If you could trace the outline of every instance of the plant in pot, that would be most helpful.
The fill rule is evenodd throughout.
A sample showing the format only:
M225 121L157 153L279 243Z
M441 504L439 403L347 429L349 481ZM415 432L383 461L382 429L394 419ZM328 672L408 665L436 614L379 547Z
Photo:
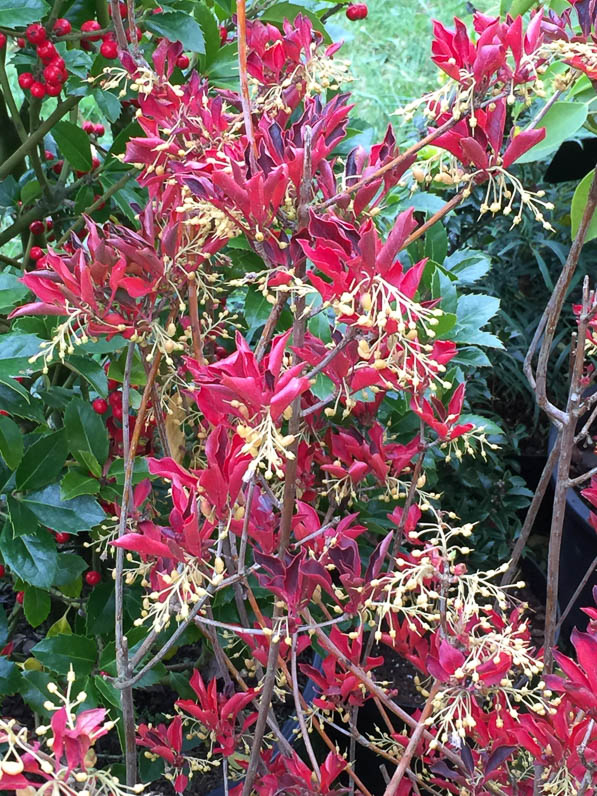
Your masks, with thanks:
M8 717L0 721L0 788L23 793L90 794L212 790L214 773L230 796L372 794L366 766L357 766L357 746L373 754L385 776L383 796L441 789L449 793L589 792L597 751L593 712L577 710L580 682L589 677L594 631L576 636L578 664L556 657L566 677L543 678L544 659L511 588L496 583L508 564L477 571L466 566L472 529L427 487L426 465L432 455L482 457L493 444L481 424L464 415L466 378L483 358L478 346L500 344L482 329L498 307L490 296L462 294L432 235L440 221L479 186L483 213L530 214L546 226L544 196L527 190L508 169L545 136L542 67L572 60L570 87L585 67L587 43L569 21L537 11L527 19L474 16L474 32L435 25L432 57L448 77L439 91L420 102L430 132L400 151L391 127L380 144L338 155L352 108L340 87L347 69L313 13L268 20L268 7L247 18L244 0L237 0L233 46L241 85L214 86L195 71L180 79L188 64L180 41L164 39L150 53L139 46L133 7L113 4L112 16L121 66L100 73L101 88L132 93L136 120L120 160L133 166L149 200L134 205L131 221L83 219L83 231L44 252L21 281L35 299L19 300L8 321L36 349L6 365L13 392L51 393L50 408L21 456L13 455L16 421L1 417L7 515L1 550L28 607L33 600L65 602L74 627L60 615L24 660L6 661L13 688L38 686L46 721L35 732ZM99 495L103 506L83 530L95 573L85 585L98 590L108 569L114 586L73 598L52 583L30 584L33 550L49 556L55 540L22 532L32 515L55 530L89 501L71 502L89 494ZM416 667L421 709L409 713L395 700L395 683L376 679L386 646ZM109 380L85 391L62 371L81 350ZM143 721L155 680L173 686L163 719ZM447 200L425 220L417 218L408 193L421 187ZM114 768L100 743L115 724L124 755L124 773ZM284 705L295 714L302 746L293 748L283 733ZM378 721L372 731L360 731L359 711L374 704ZM385 204L401 203L386 230L375 222ZM152 27L176 26L177 10L160 10ZM65 449L52 468L39 467L42 450ZM74 482L88 491L73 497L54 488ZM535 95L542 109L530 119L523 114ZM417 163L418 152L433 142L436 154ZM208 652L212 671L197 664L198 651ZM586 291L580 328L592 311ZM322 656L321 668L312 666L312 649ZM549 582L547 632L552 628ZM347 739L337 747L331 730ZM17 600L11 622L22 617ZM128 16L129 46L121 15ZM309 679L318 689L310 702Z

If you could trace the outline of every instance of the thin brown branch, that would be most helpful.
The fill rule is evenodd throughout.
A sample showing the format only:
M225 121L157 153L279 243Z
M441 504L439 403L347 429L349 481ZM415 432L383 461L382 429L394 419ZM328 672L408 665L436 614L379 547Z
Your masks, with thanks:
M433 708L433 701L439 689L439 685L436 681L432 687L423 710L406 749L403 753L398 766L393 776L384 793L384 796L396 796L399 786L419 743L424 731L425 723Z
M242 108L245 127L245 131L249 145L249 157L253 173L257 173L257 150L253 127L251 108L251 103L248 84L247 59L246 28L246 0L237 0L236 6L237 16L238 58L241 93Z

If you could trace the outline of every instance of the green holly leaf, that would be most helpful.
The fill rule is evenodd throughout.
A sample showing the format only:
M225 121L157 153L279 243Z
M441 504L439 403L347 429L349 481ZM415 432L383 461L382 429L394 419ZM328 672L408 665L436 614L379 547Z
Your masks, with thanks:
M67 635L58 635L51 638L45 638L31 649L31 653L47 668L59 674L64 675L68 673L71 666L79 678L90 674L94 666L97 655L97 648L94 640L84 636L73 634Z
M42 524L55 531L71 533L76 533L89 530L104 520L105 514L97 502L87 494L68 500L61 499L59 484L52 484L44 489L30 493L22 499L27 508L34 514Z
M0 414L0 453L7 465L11 470L15 470L21 461L24 449L23 438L21 431L16 423L8 417Z
M23 606L26 619L32 627L36 627L46 620L49 615L51 607L51 600L47 591L34 587L27 587L25 591Z
M185 49L201 54L205 54L205 43L202 29L198 22L189 15L181 11L169 11L154 15L149 15L144 22L146 28L151 32L164 37L172 42L180 41Z
M28 447L16 472L16 483L17 489L22 490L40 488L50 483L56 479L62 470L68 454L66 436L63 430L40 437Z
M49 10L49 5L43 0L0 0L0 26L8 28L24 27L45 17Z
M52 134L57 145L65 159L76 170L85 172L90 170L92 165L92 157L89 136L77 125L65 120L56 123L52 129Z
M5 563L18 578L31 585L44 589L51 587L57 568L57 562L58 556L55 541L52 535L46 531L40 529L34 532L17 537L13 537L11 526L7 524L0 537L0 545Z
M109 441L105 424L89 403L80 398L76 398L67 406L64 417L64 424L68 445L74 456L83 464L90 467L93 472L97 472L98 468L94 468L95 463L103 464L106 460L108 455ZM84 454L91 454L91 462ZM101 466L98 472L101 476Z

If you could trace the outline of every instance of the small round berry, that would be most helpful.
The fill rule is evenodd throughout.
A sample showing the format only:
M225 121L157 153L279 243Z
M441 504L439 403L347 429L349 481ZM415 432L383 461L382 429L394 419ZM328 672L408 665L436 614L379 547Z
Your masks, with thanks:
M6 573L6 570L4 565L0 564L0 577L4 577Z
M59 160L52 166L52 170L56 175L60 175L63 167L64 162L63 160Z
M23 604L25 593L24 591L20 591L16 593L16 602L20 604Z
M53 62L46 66L43 71L44 79L49 83L57 83L61 82L62 72Z
M190 61L189 57L185 54L184 53L180 55L179 55L176 61L176 65L181 69L185 69L189 67Z
M126 31L126 37L128 42L132 42L132 32L130 26ZM139 27L137 25L136 30L136 34L137 40L140 40L143 34L143 33Z
M47 37L46 32L43 26L39 23L33 23L27 27L25 33L26 37L31 44L36 45L40 44L45 41Z
M86 20L81 26L81 32L86 33L91 33L101 29L101 25L95 20ZM86 36L85 38L87 42L92 42L100 40L101 36Z
M69 20L64 18L60 18L55 21L53 28L54 31L57 36L63 36L69 34L72 30L72 26Z
M53 152L49 150L45 150L44 154L46 162L47 161L52 161L55 157L55 156Z
M87 120L83 122L82 127L83 131L89 135L94 133L95 125L90 121Z
M25 38L21 37L18 37L16 41L17 43L18 48L22 49L26 46L26 42Z
M5 34L1 33L0 34L0 49L2 49L5 47L7 39Z
M19 86L24 90L31 88L31 87L34 82L34 75L30 72L24 72L19 75L18 80Z
M96 156L92 156L92 170L95 170L100 167L101 163L101 161Z
M118 54L118 47L116 41L109 39L105 39L100 48L100 52L103 57L107 59L113 59L117 58Z
M101 581L101 572L94 570L92 570L85 574L85 580L88 585L92 587L98 585Z
M57 96L61 93L62 89L62 85L59 83L46 83L46 92L48 96Z
M32 246L29 255L31 260L38 261L42 257L44 253L42 248L38 246Z
M44 222L40 220L35 220L30 223L29 228L30 232L34 235L40 235L44 233L45 227Z
M363 19L367 17L368 13L368 6L364 3L357 3L355 4L350 4L346 10L346 15L349 20L354 21Z
M32 96L38 99L42 99L46 94L46 87L42 82L34 81L31 86L30 89Z
M228 31L226 26L224 25L220 25L219 27L220 43L221 46L226 44L228 37Z
M93 127L95 128L94 130L95 136L100 137L104 135L105 133L105 128L103 124L97 124Z
M119 12L122 19L126 19L127 15L128 15L128 11L126 3L119 3ZM110 3L109 10L109 14L111 17L113 16L112 11L112 7Z
M70 538L70 534L65 532L57 532L55 535L56 541L57 543L62 544L68 542Z
M37 53L40 59L47 65L51 62L58 57L58 52L52 42L47 41L43 43L37 47Z
M45 222L45 227L47 231L51 231L54 227L54 223L52 219L51 218L47 218Z
M65 73L65 60L60 56L58 55L51 60L51 65L56 67L63 73ZM68 75L66 72L65 80Z
M105 399L101 398L96 398L92 403L92 407L94 411L98 414L102 415L106 413L109 407L108 403Z

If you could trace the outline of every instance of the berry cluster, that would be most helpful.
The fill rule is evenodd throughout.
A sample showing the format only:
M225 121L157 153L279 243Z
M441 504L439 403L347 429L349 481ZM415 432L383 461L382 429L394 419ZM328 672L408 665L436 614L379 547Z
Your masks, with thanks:
M40 23L33 23L26 28L25 35L26 39L18 38L18 46L25 47L27 41L35 47L40 64L36 72L24 72L20 74L18 80L20 87L24 90L29 90L32 96L38 99L42 99L46 96L58 96L62 90L63 85L68 78L68 73L64 59L60 56L56 47L52 40L66 35L72 31L71 23L66 19L60 18L55 21L50 38L45 27Z

